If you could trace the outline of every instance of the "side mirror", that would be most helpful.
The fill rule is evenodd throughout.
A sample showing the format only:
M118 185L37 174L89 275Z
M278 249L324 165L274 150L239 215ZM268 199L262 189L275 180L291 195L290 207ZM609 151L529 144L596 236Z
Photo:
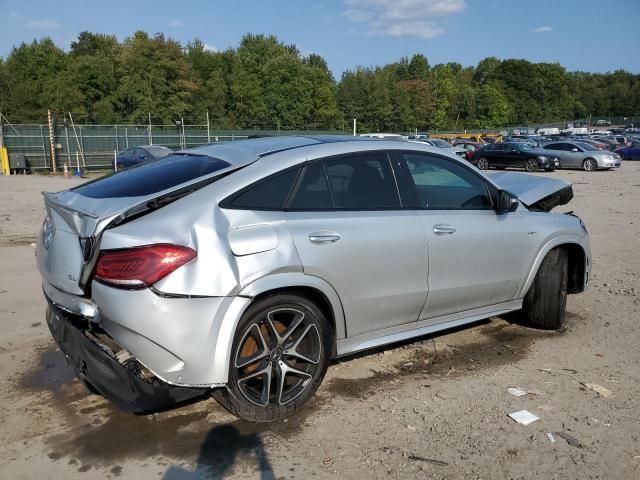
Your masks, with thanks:
M519 205L519 201L516 195L504 190L498 190L496 210L499 213L507 213L516 211Z

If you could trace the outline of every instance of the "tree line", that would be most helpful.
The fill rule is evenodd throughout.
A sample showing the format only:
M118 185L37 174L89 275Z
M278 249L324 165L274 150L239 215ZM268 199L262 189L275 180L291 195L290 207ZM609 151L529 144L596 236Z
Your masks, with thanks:
M182 118L188 123L204 123L207 112L213 129L317 129L350 130L352 118L357 118L360 131L418 131L458 128L491 128L584 118L592 114L600 116L628 116L640 113L640 75L621 70L609 73L569 72L558 63L534 63L520 59L500 60L494 57L484 58L476 66L464 67L458 63L430 65L426 56L419 54L382 66L349 68L337 82L322 56L315 54L303 55L295 45L286 45L273 36L245 34L237 48L213 52L198 38L185 46L162 34L150 35L140 31L120 43L115 36L82 31L66 53L47 38L15 46L6 58L0 58L0 110L14 123L45 123L47 109L61 113L71 111L77 123L147 123L149 112L154 123L170 124Z

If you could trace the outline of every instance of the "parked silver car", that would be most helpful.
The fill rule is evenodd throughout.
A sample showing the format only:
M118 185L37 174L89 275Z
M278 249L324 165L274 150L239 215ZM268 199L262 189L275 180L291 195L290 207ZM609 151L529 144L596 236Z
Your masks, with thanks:
M467 149L459 146L453 146L448 142L444 140L436 138L423 138L419 137L414 139L410 138L409 141L414 142L418 142L442 149L448 153L452 153L461 157L465 157L467 153Z
M594 171L598 169L611 169L620 167L621 163L621 158L618 154L614 152L598 150L596 147L589 143L577 141L563 141L548 144L541 147L545 150L552 150L554 156L558 158L560 162L560 168L575 169L582 169L586 171Z
M459 157L419 143L337 137L274 137L215 144L195 148L61 192L44 194L47 214L37 243L37 260L48 305L47 319L51 332L81 381L125 410L144 411L210 392L231 412L250 421L270 421L289 415L310 398L318 387L332 358L470 323L480 319L520 309L531 326L558 328L564 320L566 295L586 289L591 266L589 238L584 224L576 215L547 213L572 198L572 185L561 180L504 172L485 174Z

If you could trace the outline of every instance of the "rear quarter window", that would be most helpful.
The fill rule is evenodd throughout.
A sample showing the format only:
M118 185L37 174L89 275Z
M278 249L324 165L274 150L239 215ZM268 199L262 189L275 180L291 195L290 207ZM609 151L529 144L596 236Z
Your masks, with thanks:
M217 158L201 155L177 154L147 163L107 176L72 189L75 193L92 198L109 198L132 197L151 195L220 170L229 167L229 163Z
M238 193L222 201L219 205L223 208L230 208L256 210L278 210L282 209L296 180L298 173L298 169L293 169L277 174L258 182L242 190Z

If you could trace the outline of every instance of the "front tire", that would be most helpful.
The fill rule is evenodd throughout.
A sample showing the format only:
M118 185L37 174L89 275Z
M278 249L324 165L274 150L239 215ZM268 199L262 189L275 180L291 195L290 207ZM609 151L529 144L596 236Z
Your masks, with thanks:
M568 255L566 250L562 248L556 248L547 253L523 302L523 309L528 323L532 326L543 329L553 330L558 329L562 326L565 316L568 281Z
M256 422L268 422L282 419L294 413L315 393L325 375L330 360L333 331L321 311L315 304L305 297L291 294L277 294L260 299L249 307L238 324L231 352L229 378L226 388L214 390L213 397L229 412L245 420Z
M594 159L588 158L583 161L583 169L586 171L593 171L597 170L597 163Z
M526 171L531 173L536 172L537 172L539 167L538 162L536 159L530 158L525 161L524 167Z

